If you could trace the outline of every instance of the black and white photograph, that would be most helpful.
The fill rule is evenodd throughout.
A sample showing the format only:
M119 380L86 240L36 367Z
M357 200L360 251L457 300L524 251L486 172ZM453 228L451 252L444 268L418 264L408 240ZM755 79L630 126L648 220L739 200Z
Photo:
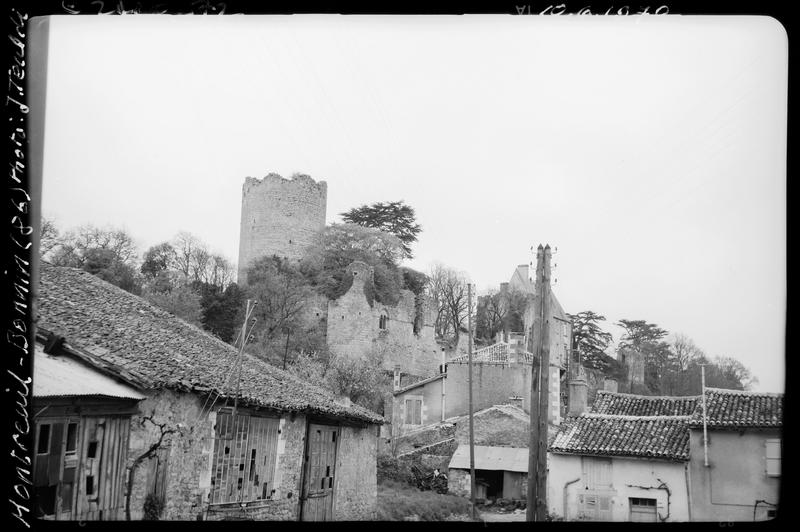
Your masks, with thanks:
M27 394L26 430L7 444L27 496L12 504L12 521L169 521L754 522L778 517L781 489L786 336L788 36L780 20L766 15L678 15L656 5L616 15L541 12L547 5L509 7L509 14L156 14L119 11L98 17L96 2L63 2L61 13L24 19L24 99L7 99L7 108L24 113L27 175L31 188L30 312L32 328L8 335L11 413Z

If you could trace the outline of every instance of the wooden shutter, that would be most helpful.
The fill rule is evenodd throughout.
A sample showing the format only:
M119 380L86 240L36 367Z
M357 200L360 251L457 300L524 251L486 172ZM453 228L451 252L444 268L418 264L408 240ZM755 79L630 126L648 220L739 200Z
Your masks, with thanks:
M274 471L277 458L277 447L279 422L277 418L260 417L237 413L235 419L231 413L220 412L217 417L213 461L211 503L249 502L271 498L275 489L274 484Z
M767 477L768 476L776 477L781 475L781 439L767 439L765 442L766 470Z
M611 470L612 463L611 459L582 457L583 477L589 490L602 489L612 489Z

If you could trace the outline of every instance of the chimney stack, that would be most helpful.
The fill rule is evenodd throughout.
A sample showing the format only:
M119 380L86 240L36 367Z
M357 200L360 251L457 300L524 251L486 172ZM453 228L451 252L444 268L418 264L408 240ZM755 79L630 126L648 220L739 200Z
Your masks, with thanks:
M396 391L400 389L401 378L400 369L400 365L395 365L394 368L393 389Z
M580 373L572 378L569 383L569 408L568 415L573 416L577 416L585 412L587 408L587 385L585 377Z

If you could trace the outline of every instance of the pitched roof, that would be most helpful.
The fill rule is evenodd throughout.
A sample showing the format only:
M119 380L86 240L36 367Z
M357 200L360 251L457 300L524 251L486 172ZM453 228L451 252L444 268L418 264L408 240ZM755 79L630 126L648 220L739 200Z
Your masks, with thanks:
M589 412L601 414L635 416L688 416L693 415L700 396L646 396L620 393L598 390L595 400Z
M482 446L474 446L474 469L522 472L528 472L528 462L529 454L527 448ZM459 445L452 457L448 467L452 469L470 469L469 445Z
M624 416L588 413L577 417L569 417L563 421L549 447L549 451L556 453L587 455L605 455L642 457L684 461L689 459L689 416Z
M146 398L134 388L111 378L87 365L67 356L51 356L45 353L38 342L35 347L34 357L33 396L39 398L68 397L102 397L131 400L140 400Z
M81 270L41 263L41 284L38 295L38 326L65 337L68 342L97 359L100 364L116 368L145 389L165 388L198 393L219 393L230 396L233 388L230 377L237 358L237 349L200 329L134 295ZM345 406L336 402L331 393L301 380L249 354L242 359L240 398L241 403L284 411L293 411L330 416L363 422L382 423L383 417L359 406Z
M782 427L783 403L783 394L750 392L715 388L706 388L706 418L707 426L713 428L757 428ZM696 427L703 425L702 401L697 401L697 405L691 420L691 426Z
M406 386L393 391L392 393L396 396L417 388L434 381L445 378L447 374L441 373L431 377L414 382Z

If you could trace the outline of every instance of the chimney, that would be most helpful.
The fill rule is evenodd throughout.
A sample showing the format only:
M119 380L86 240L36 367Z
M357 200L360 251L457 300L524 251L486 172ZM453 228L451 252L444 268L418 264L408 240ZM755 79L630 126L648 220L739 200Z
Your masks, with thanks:
M618 384L616 379L609 377L605 377L604 382L603 389L610 392L617 393L618 389Z
M585 412L587 408L587 385L585 377L579 374L569 381L569 408L568 415L573 416L577 416Z
M401 381L400 366L396 365L394 368L393 389L396 391L400 389L401 385L400 386Z

